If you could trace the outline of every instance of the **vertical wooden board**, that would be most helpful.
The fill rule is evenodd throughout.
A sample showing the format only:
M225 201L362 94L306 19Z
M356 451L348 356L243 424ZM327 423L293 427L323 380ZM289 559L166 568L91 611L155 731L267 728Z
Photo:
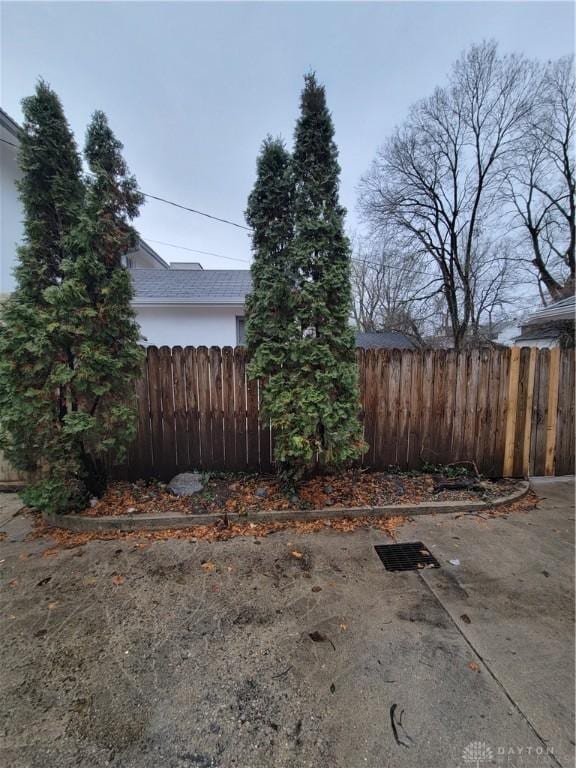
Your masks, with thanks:
M543 475L545 471L546 439L546 429L548 414L548 385L550 354L549 349L540 349L538 355L532 413L532 429L533 433L531 437L531 474L535 476Z
M410 423L412 362L413 354L411 350L403 350L401 354L401 366L399 400L399 407L397 453L397 463L402 470L408 468L409 452Z
M555 460L556 452L558 404L559 394L560 366L560 349L557 348L550 351L550 357L547 418L546 425L545 466L545 475L550 476L554 475Z
M258 403L258 381L254 379L247 379L247 448L248 452L247 461L249 469L256 471L260 469L259 444Z
M392 450L388 425L389 405L390 351L386 349L376 349L376 397L374 466L381 469L388 467L391 462Z
M445 396L445 401L443 419L441 424L443 448L441 456L441 462L448 465L453 459L453 436L454 414L456 391L456 382L457 364L456 351L452 349L446 351L444 372L445 384L444 388Z
M162 478L169 479L177 472L176 453L175 417L174 406L174 392L172 366L172 356L170 347L162 346L159 350L160 373L162 416L162 433L161 456Z
M530 379L530 374L532 359L533 357L531 348L523 347L520 352L518 383L518 393L516 423L515 429L514 444L513 477L521 477L525 475L524 466L526 430L527 416L529 421L531 417L531 402L533 383ZM530 410L528 414L527 410L530 401Z
M152 476L153 472L152 438L150 416L150 409L148 385L148 361L146 357L142 367L142 373L136 384L136 397L138 421L136 441L137 445L137 451L131 452L131 459L133 455L138 465L133 474L133 479L142 478L148 478Z
M426 350L423 355L423 370L422 387L421 410L421 425L422 425L420 458L423 463L435 462L436 458L433 449L434 435L432 402L434 387L434 351L430 350Z
M409 440L408 451L408 469L415 469L419 467L421 462L422 432L422 424L421 420L422 412L421 404L422 394L423 371L424 367L423 360L423 352L413 352L412 360L411 381L410 404Z
M205 469L210 469L216 467L213 460L212 441L210 394L210 376L208 350L205 346L199 346L196 351L196 355L198 386L199 433L200 441L201 466Z
M213 459L213 468L225 470L224 457L223 413L222 394L222 366L221 351L219 347L212 346L209 351L210 373L210 390L211 412Z
M365 352L365 394L364 439L369 447L364 456L363 463L367 466L374 466L375 462L376 446L375 448L376 438L377 400L377 358L375 349L367 349Z
M467 364L468 357L466 351L460 351L455 353L456 375L455 403L454 408L452 461L459 461L464 460L464 447L467 395L467 375L468 371Z
M235 444L235 401L234 364L233 349L229 346L222 347L222 396L223 416L224 438L224 459L226 470L232 470L236 467Z
M235 429L235 470L244 471L247 467L247 451L246 438L247 434L246 419L246 383L245 360L245 351L243 347L236 347L234 351L234 384L235 388L234 401Z
M365 352L363 348L356 348L356 359L358 382L358 392L359 396L358 415L359 420L362 426L362 436L365 441L364 433L365 431L365 398L366 380L365 357ZM364 453L354 462L354 466L360 466L363 462Z
M174 395L174 411L176 446L176 461L179 472L190 469L188 430L188 421L186 395L185 355L183 350L179 345L172 348L172 360Z
M539 427L538 419L539 413L540 383L541 380L540 371L542 367L542 357L538 349L536 357L533 394L532 403L531 426L530 435L529 458L529 476L533 476L535 467L536 446L537 442Z
M526 406L523 443L522 464L522 475L528 478L529 469L532 417L535 376L535 371L538 351L536 347L530 350L526 400Z
M558 402L557 437L555 471L556 475L565 475L574 474L575 468L574 446L575 442L575 410L574 406L575 400L575 355L574 350L561 350L560 361L559 395Z
M489 390L490 382L491 358L491 351L488 349L480 349L479 356L478 389L476 409L475 450L476 462L480 472L485 472L488 465L489 467L491 448L491 435L488 431L489 421L489 406L490 394Z
M401 351L397 349L393 349L390 353L389 362L389 376L388 411L387 419L388 425L388 464L392 466L397 466L398 462L398 433L400 402L401 362Z
M198 385L197 363L196 358L196 351L194 347L187 346L184 351L186 393L188 454L189 460L189 464L192 469L198 469L202 466L200 440Z
M501 467L496 459L496 449L500 392L502 371L501 367L502 353L500 349L491 349L489 354L488 387L488 393L486 405L486 425L485 448L483 460L483 473L490 477L496 477L501 475Z
M493 457L494 470L493 474L496 478L504 475L504 468L508 414L509 385L511 361L511 349L507 348L499 351L499 384L497 408L495 420Z
M476 415L478 391L479 363L479 349L467 350L466 357L467 375L465 416L464 431L461 460L466 461L476 461L476 456L475 452L476 448L475 440L476 426Z
M260 468L261 472L268 472L272 469L271 456L271 429L269 420L263 418L261 407L263 395L263 391L266 385L266 381L258 380L258 403L259 425L259 446Z
M508 477L513 475L514 469L515 444L519 391L520 359L520 348L513 347L510 354L508 380L508 387L506 417L505 442L503 466L503 476Z
M161 477L162 471L162 410L161 393L159 352L155 345L147 348L147 352L150 408L150 416L152 443L153 463L153 477Z
M445 462L445 457L448 453L447 446L445 422L446 400L446 364L447 354L446 350L435 350L433 356L433 387L431 405L431 425L430 450L432 457L432 462L436 464Z

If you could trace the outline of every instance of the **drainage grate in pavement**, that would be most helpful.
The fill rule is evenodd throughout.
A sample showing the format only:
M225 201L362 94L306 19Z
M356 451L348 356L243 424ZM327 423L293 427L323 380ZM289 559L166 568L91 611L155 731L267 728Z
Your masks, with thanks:
M422 542L405 543L388 545L378 545L374 547L385 568L389 571L398 571L417 570L425 568L440 568L439 563Z

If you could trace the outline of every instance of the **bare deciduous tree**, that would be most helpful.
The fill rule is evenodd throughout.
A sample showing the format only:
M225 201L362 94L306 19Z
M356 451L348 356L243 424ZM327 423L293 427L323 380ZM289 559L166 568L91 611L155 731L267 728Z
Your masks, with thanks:
M432 301L439 296L441 289L441 278L430 274L421 255L391 250L377 241L355 242L355 257L352 264L353 312L356 324L362 331L393 330L407 334L420 344L424 344L424 336L430 330L432 321L438 314L438 302Z
M413 107L406 121L383 146L361 184L360 209L374 234L384 230L393 236L397 248L427 257L441 281L441 290L446 304L455 348L462 348L470 332L479 325L489 295L497 295L497 302L503 301L509 265L501 263L509 253L499 245L500 236L487 235L500 228L498 207L506 177L505 168L531 109L533 65L522 57L498 55L496 43L485 43L471 48L454 66L448 85ZM493 272L505 275L501 281L491 279Z
M576 175L574 151L574 142L576 138L576 89L574 73L574 58L570 56L548 64L541 70L539 80L535 83L533 105L526 118L522 137L517 145L507 173L507 199L511 202L515 220L521 232L519 261L530 264L546 294L541 289L541 297L556 300L573 292L575 283L576 207Z

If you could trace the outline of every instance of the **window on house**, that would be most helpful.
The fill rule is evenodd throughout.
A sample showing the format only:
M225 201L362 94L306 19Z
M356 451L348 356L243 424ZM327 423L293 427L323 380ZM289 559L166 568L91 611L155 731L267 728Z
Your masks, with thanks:
M245 346L245 316L237 316L236 319L237 341L237 346Z

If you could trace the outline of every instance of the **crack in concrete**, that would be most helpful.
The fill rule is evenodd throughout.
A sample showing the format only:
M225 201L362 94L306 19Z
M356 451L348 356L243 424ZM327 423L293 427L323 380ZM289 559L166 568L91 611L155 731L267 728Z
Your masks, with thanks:
M487 670L490 676L495 682L515 709L525 722L545 749L548 750L548 744L546 740L538 731L536 727L515 700L490 666L486 660L472 642L466 635L462 629L440 597L419 570L418 575L432 596L447 616L459 634ZM554 753L546 752L552 760L559 768L566 768L560 762Z

